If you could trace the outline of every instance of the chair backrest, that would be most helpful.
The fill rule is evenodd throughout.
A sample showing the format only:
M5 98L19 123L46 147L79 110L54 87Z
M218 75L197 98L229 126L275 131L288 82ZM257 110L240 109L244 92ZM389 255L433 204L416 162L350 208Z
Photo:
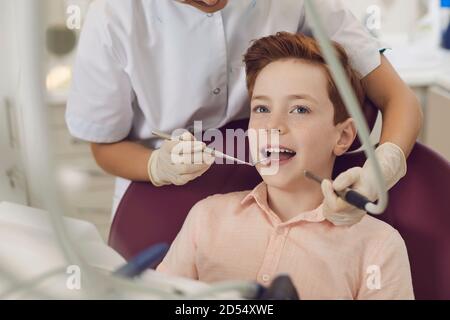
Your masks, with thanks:
M408 160L408 174L390 192L390 202L387 211L379 218L395 227L406 241L410 260L416 299L450 299L450 224L450 163L421 144L416 144ZM117 210L110 232L109 244L128 260L153 244L164 242L171 243L180 229L188 212L195 203L211 195L253 189L262 179L254 168L238 165L213 165L206 174L184 186L168 186L157 188L148 183L131 183ZM339 158L336 162L334 176L347 169L356 166L362 166L365 160L364 153L353 153ZM244 128L246 123L236 122L226 128Z

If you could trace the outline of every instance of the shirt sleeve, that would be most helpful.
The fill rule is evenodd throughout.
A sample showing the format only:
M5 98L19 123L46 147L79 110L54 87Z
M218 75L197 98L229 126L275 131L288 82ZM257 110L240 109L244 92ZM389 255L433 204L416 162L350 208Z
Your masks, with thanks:
M131 129L133 118L132 104L133 93L129 78L124 69L126 62L124 44L114 32L114 28L107 17L114 14L107 7L107 1L97 1L92 4L86 17L81 34L75 62L72 82L67 104L66 115L66 123L71 134L80 139L92 142L103 143L110 143L120 141L127 137Z
M406 245L398 232L395 229L388 238L371 254L369 259L365 263L363 271L364 276L357 297L358 300L409 300L414 299L414 295L410 267Z
M205 214L205 208L202 208L202 202L198 202L190 211L181 229L171 246L166 256L156 270L173 276L178 276L198 280L198 275L196 263L196 258L199 232L200 215Z
M314 3L321 18L326 32L331 39L344 47L353 67L363 78L373 71L381 64L380 49L382 49L380 43L373 37L368 32L363 25L343 3L341 0L315 0ZM308 35L312 35L311 21L309 16L305 15L304 21L299 29L299 33L303 33Z

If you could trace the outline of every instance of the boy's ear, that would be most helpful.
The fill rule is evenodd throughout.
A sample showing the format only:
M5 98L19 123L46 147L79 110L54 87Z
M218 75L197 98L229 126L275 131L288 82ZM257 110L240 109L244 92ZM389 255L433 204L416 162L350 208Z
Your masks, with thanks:
M339 124L337 126L339 136L333 151L336 156L340 156L344 154L351 146L356 138L357 132L356 127L352 118L350 118Z

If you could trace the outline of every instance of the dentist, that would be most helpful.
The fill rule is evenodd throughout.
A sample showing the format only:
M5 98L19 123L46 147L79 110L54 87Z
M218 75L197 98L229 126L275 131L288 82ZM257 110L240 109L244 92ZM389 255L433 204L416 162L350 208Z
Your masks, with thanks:
M245 82L245 72L242 59L252 40L281 31L311 34L309 19L305 14L304 0L96 0L91 6L84 23L75 64L73 81L67 105L66 121L72 136L91 142L93 156L101 168L117 177L114 207L118 204L130 181L147 181L157 187L168 185L183 185L205 173L212 163L185 165L171 164L170 154L178 143L192 143L193 135L185 134L182 141L161 141L153 138L151 133L154 129L169 133L178 128L192 129L193 121L202 121L204 129L223 127L233 121L249 118L248 97ZM377 152L388 186L393 186L406 172L405 156L409 155L420 130L422 119L421 109L417 99L381 53L378 43L366 32L361 24L339 0L317 0L316 3L331 39L339 43L346 49L353 67L360 73L366 94L383 113L383 124L381 142ZM362 168L354 168L338 177L333 187L339 189L351 185L369 197L374 198L375 180L370 176L369 163ZM336 200L328 191L330 186L326 184L324 191L329 220L336 224L350 225L359 221L364 213ZM191 153L202 153L205 146L197 141Z

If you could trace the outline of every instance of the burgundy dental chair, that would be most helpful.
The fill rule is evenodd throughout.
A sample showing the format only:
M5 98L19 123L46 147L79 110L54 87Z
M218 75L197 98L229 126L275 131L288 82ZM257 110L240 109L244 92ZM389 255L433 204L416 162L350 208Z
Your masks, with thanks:
M408 160L408 174L389 193L389 206L384 214L376 217L388 223L398 230L406 242L412 271L413 282L416 299L450 299L450 163L434 152L417 142ZM256 170L248 166L234 165L232 171L228 170L231 166L214 164L206 174L184 186L169 186L157 188L148 183L131 183L118 208L110 231L109 244L128 260L150 246L162 242L171 243L180 229L188 212L195 203L213 194L247 190L254 188L261 180ZM363 165L365 158L364 153L352 153L339 158L335 166L335 176L349 168ZM367 105L364 110L372 128L376 113L374 108ZM246 128L249 121L237 121L220 130ZM233 154L232 150L223 147L225 152Z

